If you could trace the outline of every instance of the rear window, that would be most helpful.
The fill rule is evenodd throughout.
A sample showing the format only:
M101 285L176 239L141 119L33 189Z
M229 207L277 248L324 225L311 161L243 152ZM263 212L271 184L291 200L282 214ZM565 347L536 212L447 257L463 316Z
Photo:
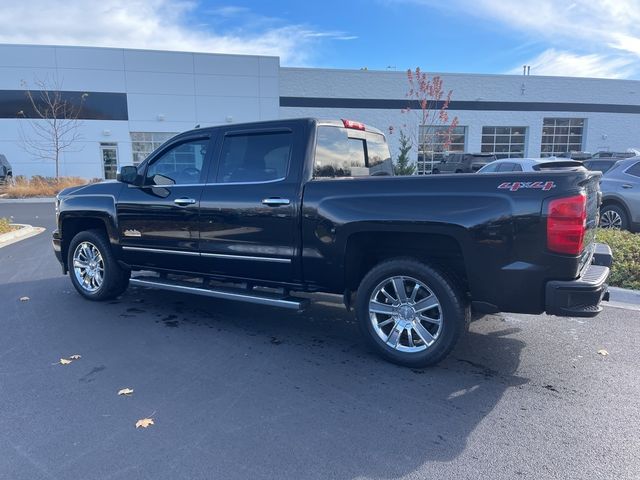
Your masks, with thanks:
M637 177L640 177L640 162L638 162L636 163L628 169L627 168L626 173Z
M605 172L611 168L614 164L614 162L606 161L593 161L589 162L584 162L584 164L589 170L594 171L600 171L604 173Z
M334 126L319 126L317 130L317 137L313 178L329 178L392 175L393 170L388 146L383 135L374 133Z

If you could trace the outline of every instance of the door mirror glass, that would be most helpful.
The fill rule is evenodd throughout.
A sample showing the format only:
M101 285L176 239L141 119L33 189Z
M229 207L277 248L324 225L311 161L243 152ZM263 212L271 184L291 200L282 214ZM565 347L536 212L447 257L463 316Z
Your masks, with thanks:
M138 176L137 168L134 166L122 166L117 176L117 180L124 183L131 184L135 184Z

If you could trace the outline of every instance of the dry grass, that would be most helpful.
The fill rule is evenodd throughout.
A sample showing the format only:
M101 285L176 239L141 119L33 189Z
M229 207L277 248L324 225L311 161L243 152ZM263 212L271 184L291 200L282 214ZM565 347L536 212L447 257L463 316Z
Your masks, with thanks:
M77 177L61 177L57 179L47 177L35 176L30 179L22 177L17 177L13 182L5 188L4 192L7 198L49 197L54 196L63 189L74 186L87 184L90 181Z
M8 233L9 232L15 229L15 227L11 226L9 220L5 218L0 218L0 234Z

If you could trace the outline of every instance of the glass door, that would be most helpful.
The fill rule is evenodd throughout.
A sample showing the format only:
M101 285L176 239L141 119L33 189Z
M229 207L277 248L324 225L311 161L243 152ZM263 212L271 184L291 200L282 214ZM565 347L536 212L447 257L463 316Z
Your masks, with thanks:
M118 164L117 143L101 143L100 145L101 155L103 166L104 178L108 180L111 179L116 179L116 177Z

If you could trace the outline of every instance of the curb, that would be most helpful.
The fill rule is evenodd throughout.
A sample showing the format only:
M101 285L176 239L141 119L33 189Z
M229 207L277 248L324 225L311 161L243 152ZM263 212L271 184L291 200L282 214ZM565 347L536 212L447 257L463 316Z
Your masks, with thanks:
M45 231L46 229L42 227L34 227L30 225L22 224L10 224L12 225L22 227L17 230L0 235L0 248L4 247L39 234Z
M19 198L4 198L0 196L0 204L21 203L52 203L56 201L56 197L41 197Z
M632 310L640 310L640 291L620 288L618 287L609 287L610 297L610 302L604 302L603 305L607 305L618 308L624 308Z

